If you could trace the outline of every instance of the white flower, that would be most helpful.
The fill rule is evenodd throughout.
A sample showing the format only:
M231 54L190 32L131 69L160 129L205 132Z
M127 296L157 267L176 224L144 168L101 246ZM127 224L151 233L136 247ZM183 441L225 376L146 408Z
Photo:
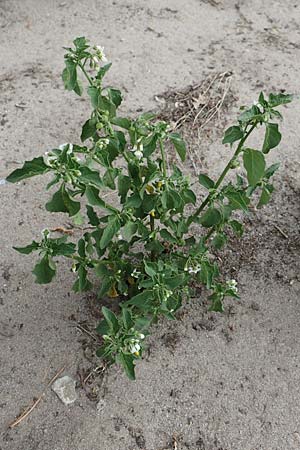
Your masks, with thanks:
M96 50L96 53L99 59L104 62L107 62L107 59L104 52L104 48L101 46L98 45L93 48Z
M140 344L136 343L130 346L130 351L132 354L137 353L139 352L141 348Z
M139 160L143 158L143 152L140 150L136 150L134 153L134 154Z
M131 273L131 276L134 278L138 278L141 273L142 272L137 271L137 269L133 269L135 270Z
M141 333L139 335L140 339L142 339L142 341L145 337L145 335Z
M235 293L239 292L238 291L237 285L237 281L234 279L227 281L227 283L226 283L229 289L230 289Z
M123 240L123 237L121 233L118 233L117 236L117 240Z

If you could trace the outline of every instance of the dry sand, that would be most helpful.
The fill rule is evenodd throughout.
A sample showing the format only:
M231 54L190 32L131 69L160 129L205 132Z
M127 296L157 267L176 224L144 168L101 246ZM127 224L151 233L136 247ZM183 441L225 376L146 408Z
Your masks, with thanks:
M138 365L136 382L130 382L118 368L110 369L93 384L89 396L101 400L93 403L82 388L78 388L79 399L71 407L64 406L49 388L43 399L26 420L12 430L6 429L11 421L39 395L48 379L62 366L67 366L65 373L78 379L82 367L88 367L87 353L89 336L80 333L74 324L91 318L91 298L71 292L72 277L64 263L56 280L49 286L35 285L31 272L34 259L14 253L12 246L26 244L39 236L41 228L66 224L64 215L51 215L42 208L47 197L40 179L34 179L14 185L0 185L1 203L0 228L0 433L0 450L172 450L295 450L300 448L300 363L299 192L300 186L299 161L300 107L299 101L284 109L283 140L274 157L283 163L276 179L277 190L271 205L256 214L246 222L247 234L239 243L232 243L222 255L226 270L240 282L241 301L230 305L223 315L207 313L201 297L184 308L181 320L175 323L163 322L156 327L150 341L150 354ZM168 90L176 90L201 81L210 72L233 71L232 91L237 99L225 119L229 124L240 104L252 102L261 90L299 92L300 60L300 3L296 0L185 0L162 1L96 0L0 0L0 46L1 62L0 85L0 179L4 177L22 161L37 156L61 143L78 141L80 126L88 112L88 103L63 90L60 74L63 64L63 45L68 45L75 36L85 35L104 47L114 64L109 76L109 82L126 90L124 113L132 115L158 106L153 97ZM219 171L228 150L220 145L220 135L210 130L216 140L204 137L198 152L205 168L209 166L214 174Z

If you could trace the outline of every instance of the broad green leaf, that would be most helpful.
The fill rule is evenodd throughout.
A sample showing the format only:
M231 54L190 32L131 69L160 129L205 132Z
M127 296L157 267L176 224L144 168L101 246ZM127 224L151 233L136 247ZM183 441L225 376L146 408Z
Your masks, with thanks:
M89 224L91 224L93 226L98 226L100 223L99 219L97 215L91 205L86 205L88 220L89 218Z
M44 162L44 161L43 157L37 157L30 161L25 161L24 165L19 169L17 169L10 174L6 179L6 181L13 183L15 183L27 178L43 174L51 170Z
M50 283L55 275L56 271L53 266L53 263L49 261L49 256L45 255L40 262L37 263L34 268L32 272L36 277L36 283L41 284L45 284Z
M186 144L178 133L172 133L168 135L182 161L185 161L186 155Z
M270 149L277 147L281 140L281 134L278 129L278 124L272 123L267 123L266 126L265 136L262 150L265 154L269 153Z
M152 279L157 273L157 271L158 269L156 264L152 262L147 262L145 259L144 261L144 266L146 274L150 276Z
M170 289L175 289L177 288L184 283L185 279L185 274L182 273L174 276L165 278L165 281L164 279L166 286Z
M88 119L83 126L82 129L81 137L80 137L82 142L83 142L89 138L97 136L97 130L96 126L97 122L97 120L94 116L94 118Z
M224 233L220 232L216 234L213 239L212 242L213 247L219 250L220 249L225 245L227 241L227 237Z
M137 231L138 227L136 223L131 221L128 221L122 229L122 235L125 240L130 241Z
M85 191L85 194L87 198L88 202L91 206L97 206L105 210L112 212L117 212L119 211L115 208L111 206L106 204L99 196L99 190L92 186L88 186Z
M163 239L167 241L172 243L176 243L177 241L177 239L173 236L172 235L167 229L161 229L160 232L160 234L162 238Z
M143 291L124 303L124 305L130 305L135 306L141 309L147 309L148 305L153 301L154 295L152 290L145 290Z
M242 236L244 230L243 227L242 223L241 223L236 220L233 220L228 223L228 224L233 230L235 233L236 234L240 237Z
M112 88L107 88L108 96L113 104L118 108L122 102L122 96L120 90Z
M255 186L261 180L264 175L265 169L265 164L266 166L264 155L260 151L248 148L243 151L243 159L245 170L246 168L248 182L251 186Z
M78 270L77 275L78 273L78 277L73 286L73 290L76 292L85 292L91 289L92 285L90 281L87 278L87 272L86 268L82 265L81 265Z
M126 175L120 174L118 177L118 191L119 195L121 198L121 203L124 203L126 199L127 194L130 188L131 182L131 181L130 177Z
M208 189L210 189L214 188L215 184L214 182L208 175L204 174L200 174L199 177L199 181L202 186Z
M123 323L126 329L128 330L133 327L134 323L133 324L132 316L130 312L127 308L122 308L122 315Z
M268 203L269 203L271 197L271 193L267 186L264 186L262 190L259 202L257 206L259 208Z
M186 204L191 203L194 205L196 204L197 198L194 192L190 189L185 189L181 194L183 199Z
M203 226L207 228L214 226L220 223L222 219L222 216L219 210L215 208L211 207L199 218L199 223Z
M219 293L215 293L208 297L208 298L211 302L211 306L209 309L209 311L219 312L223 312L224 310L222 302L222 297Z
M61 243L53 242L51 246L53 252L52 255L55 256L68 256L74 254L76 250L76 244L72 243L68 243L62 242ZM58 241L60 240L55 240Z
M128 378L132 380L135 380L135 367L133 363L134 358L133 357L133 356L122 353L119 353L117 356L117 360L120 362L123 367Z
M281 94L283 93L277 94L272 94L272 92L269 96L269 100L268 102L270 107L272 107L272 108L280 105L289 103L293 100L294 96L291 94Z
M102 308L102 312L104 317L108 324L111 330L115 333L119 330L119 325L118 320L115 314L109 309L103 306Z
M119 219L115 216L111 218L110 218L103 232L102 236L100 240L100 248L103 249L107 247L107 246L115 235L117 234L121 227Z
M104 297L106 295L113 285L114 281L109 277L106 277L101 279L101 283L100 288L98 292L98 296L100 299Z
M120 117L114 117L113 119L112 117L111 123L112 123L117 126L124 129L129 130L131 126L131 121L129 119Z
M20 253L25 254L29 254L33 252L34 251L38 250L40 248L40 244L37 242L33 241L32 243L24 247L14 247L12 248Z
M250 201L248 197L246 196L245 192L236 190L235 192L233 189L229 192L224 193L230 202L230 206L234 209L241 209L246 212L248 211L248 206Z
M239 121L243 123L246 123L251 122L254 120L259 121L263 120L263 115L260 110L258 106L254 105L249 109L244 111L239 117Z
M62 73L62 81L63 79L65 89L66 89L70 91L75 90L73 89L77 87L77 64L74 62L66 58L65 63L66 66Z
M81 182L87 185L91 185L96 187L97 188L103 188L103 183L100 177L99 172L95 170L91 170L91 169L85 166L81 166L80 168L81 176L77 179Z
M102 79L107 72L110 68L112 64L113 63L109 63L105 65L100 68L96 76L96 78L102 80Z
M88 89L88 95L90 96L91 102L93 108L96 109L98 108L98 102L100 94L100 90L97 87L93 86L89 86Z
M232 144L236 141L241 139L242 138L244 134L242 129L238 126L230 126L225 132L224 139L223 137L222 143L224 144L228 144L226 143Z
M46 210L52 212L68 212L69 216L73 216L79 212L80 208L80 202L73 201L70 196L68 192L65 188L63 184L62 184L59 190L55 193L50 201L46 205Z

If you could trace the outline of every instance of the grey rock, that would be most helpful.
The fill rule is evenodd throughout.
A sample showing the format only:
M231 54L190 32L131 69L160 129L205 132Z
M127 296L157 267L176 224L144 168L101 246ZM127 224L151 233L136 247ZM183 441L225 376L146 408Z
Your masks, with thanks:
M66 376L60 378L55 381L52 386L52 390L56 393L60 400L66 405L72 404L77 399L77 395L75 389L76 381L70 377L66 375Z

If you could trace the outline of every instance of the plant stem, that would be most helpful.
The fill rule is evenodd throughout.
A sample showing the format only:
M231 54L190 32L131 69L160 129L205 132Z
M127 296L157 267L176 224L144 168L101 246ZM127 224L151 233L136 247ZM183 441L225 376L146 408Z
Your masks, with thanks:
M81 69L83 73L89 82L89 83L92 87L94 85L92 80L86 71L84 67L81 63L78 63L78 65Z
M165 153L164 146L161 139L159 140L161 155L162 159L162 163L163 175L165 178L167 175L166 162L166 158Z
M230 169L233 162L241 152L244 144L247 139L256 126L256 124L253 124L252 126L244 136L241 140L234 154L226 166L216 182L214 188L217 189L221 184ZM207 205L210 201L211 197L212 194L210 193L201 204L194 214L189 217L187 221L187 224L189 227L194 220L202 211Z

